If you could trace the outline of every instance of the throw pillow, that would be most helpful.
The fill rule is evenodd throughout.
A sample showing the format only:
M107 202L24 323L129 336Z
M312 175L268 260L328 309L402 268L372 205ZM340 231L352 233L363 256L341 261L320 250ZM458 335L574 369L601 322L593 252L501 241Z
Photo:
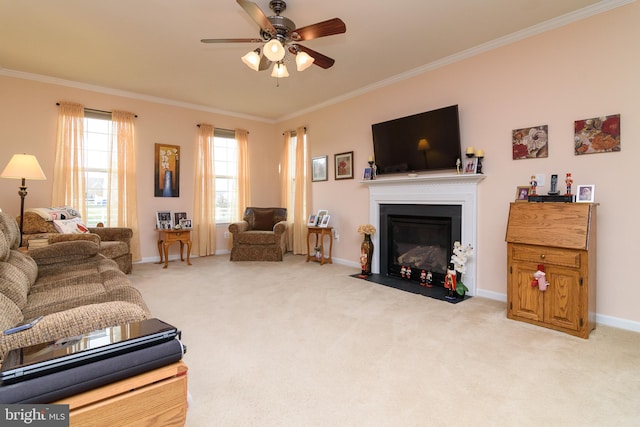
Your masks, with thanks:
M273 231L274 221L274 213L272 209L267 210L254 210L254 223L253 230L269 231Z
M59 233L66 234L79 234L88 233L89 229L83 224L81 218L74 218L67 220L53 220L54 225L56 229Z

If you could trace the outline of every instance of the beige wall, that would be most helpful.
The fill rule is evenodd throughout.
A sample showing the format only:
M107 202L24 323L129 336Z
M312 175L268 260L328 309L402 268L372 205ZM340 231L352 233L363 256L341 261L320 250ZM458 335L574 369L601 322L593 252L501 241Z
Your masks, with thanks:
M154 231L155 212L159 210L186 211L191 216L193 211L194 163L197 124L201 122L228 129L243 128L249 130L250 160L252 176L260 178L252 189L252 200L255 205L277 204L280 200L278 167L280 144L274 149L274 124L223 115L143 100L29 80L0 76L0 142L3 148L0 152L0 167L4 168L13 154L23 152L36 155L48 179L44 181L28 181L28 195L25 201L25 208L50 206L53 171L57 114L56 102L63 100L81 103L88 108L107 110L119 109L133 112L138 115L136 122L136 148L138 205L142 260L157 260L157 235ZM181 150L180 198L154 197L154 143L179 145ZM0 179L0 210L19 215L18 180ZM218 251L225 251L227 242L223 237L227 226L220 226L217 241ZM171 248L170 256L177 255L177 245ZM197 255L197 246L191 252Z
M598 233L598 284L597 307L599 321L620 324L621 319L640 322L640 313L637 309L640 287L635 285L633 270L639 252L635 245L640 241L640 232L637 223L639 199L626 192L633 189L632 173L640 156L640 83L640 56L635 53L640 35L640 4L636 3L468 59L279 124L282 129L307 125L311 156L330 155L330 181L312 183L313 210L324 208L330 211L332 223L341 237L334 245L335 258L357 262L361 237L356 232L357 225L368 222L368 189L356 180L334 181L332 160L335 153L354 150L356 171L366 167L367 157L373 154L371 131L372 123L455 104L460 108L463 147L470 146L486 150L484 169L487 176L479 185L479 230L476 254L478 265L477 286L481 295L505 300L506 288L506 246L504 239L509 204L514 198L516 186L526 185L533 173L558 174L564 191L564 174L571 171L575 184L595 184L599 212ZM576 156L573 152L573 120L621 113L622 129L622 152ZM549 124L550 153L547 159L511 160L511 131L516 128Z
M5 165L15 151L36 154L48 177L52 177L56 116L55 101L64 100L79 102L90 108L131 110L140 116L136 122L138 150L138 185L143 257L151 260L157 255L152 220L157 209L185 210L191 213L193 201L193 148L197 122L208 122L223 128L243 127L250 131L252 193L254 205L279 203L278 166L283 130L307 125L311 156L329 155L329 181L312 184L312 210L328 209L340 239L334 243L334 259L356 266L361 238L356 232L357 225L368 222L368 189L357 180L334 181L333 154L353 150L357 174L372 154L371 124L456 103L460 106L463 145L485 149L485 178L479 186L478 284L478 294L504 300L506 292L506 245L504 240L509 201L514 199L516 185L526 185L532 173L574 174L575 184L596 184L596 200L599 204L597 321L640 330L640 314L636 308L640 293L632 270L637 260L640 233L636 218L640 202L634 197L632 175L640 155L640 102L640 56L636 54L640 31L640 3L633 4L518 42L274 125L268 123L46 83L0 76L0 165ZM573 153L573 120L617 113L622 114L622 152L575 157ZM153 147L156 142L181 145L183 159L180 199L153 198ZM511 129L549 124L550 154L547 159L511 160ZM0 209L14 213L18 212L17 181L0 179ZM51 179L43 182L30 181L26 207L49 205ZM218 249L225 249L221 228Z

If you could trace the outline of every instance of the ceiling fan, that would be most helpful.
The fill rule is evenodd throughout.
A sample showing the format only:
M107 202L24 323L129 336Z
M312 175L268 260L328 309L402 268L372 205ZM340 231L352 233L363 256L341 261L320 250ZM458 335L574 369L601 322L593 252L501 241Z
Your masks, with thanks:
M346 25L341 19L335 18L313 24L308 26L297 28L292 20L280 15L286 8L286 2L282 0L270 0L269 7L276 14L267 17L256 3L248 0L235 0L260 27L260 38L201 39L201 43L265 43L262 47L254 50L242 57L242 61L251 68L257 71L267 70L273 63L272 77L289 77L284 61L287 51L296 57L297 70L302 71L314 64L322 68L327 69L334 65L335 60L316 51L308 48L298 43L299 42L346 32Z

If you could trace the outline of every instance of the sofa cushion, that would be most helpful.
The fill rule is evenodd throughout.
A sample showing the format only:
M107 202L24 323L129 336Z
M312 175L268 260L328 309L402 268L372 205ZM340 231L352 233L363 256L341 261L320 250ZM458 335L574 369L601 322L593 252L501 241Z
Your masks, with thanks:
M74 219L62 220L53 220L54 226L59 233L66 234L82 234L89 233L89 229L87 227L80 218L72 218Z
M15 266L27 276L29 284L29 287L34 284L38 276L38 267L35 261L28 255L17 250L12 250L9 258L8 263Z
M10 299L2 293L0 293L0 313L3 313L0 317L0 331L3 331L14 326L23 320L23 316L21 311L19 307Z
M273 245L277 244L280 240L281 236L278 236L271 231L250 230L242 233L237 234L234 238L234 242L240 245Z
M10 255L9 250L18 247L20 240L20 233L18 225L14 218L8 214L0 211L0 261L6 261Z
M99 246L92 241L78 240L76 241L60 242L41 248L35 249L29 252L30 256L34 259L39 266L44 265L66 263L70 263L88 259L97 255L99 251Z
M21 310L26 304L30 285L28 276L15 266L7 262L0 262L0 293L4 295L16 304Z
M102 241L100 244L100 248L99 252L107 258L112 259L125 255L129 254L129 246L125 242L119 241Z
M255 230L268 231L272 231L275 223L274 220L274 213L273 209L264 209L266 210L258 209L254 209L254 221L252 229Z

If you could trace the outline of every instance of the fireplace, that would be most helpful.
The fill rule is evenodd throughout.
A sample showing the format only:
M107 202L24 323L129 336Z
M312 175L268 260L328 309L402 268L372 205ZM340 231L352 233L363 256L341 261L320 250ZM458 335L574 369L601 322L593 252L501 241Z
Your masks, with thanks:
M379 208L380 213L379 230L379 246L380 274L392 277L402 277L402 267L410 267L412 271L411 280L418 281L421 270L432 273L433 284L440 285L444 282L446 271L452 252L453 242L461 240L461 226L462 210L460 205L404 204L381 204Z
M419 224L408 228L410 236L414 226L422 229L415 234L431 236L435 228L451 226L450 241L444 242L435 238L437 245L443 248L448 244L446 259L448 263L454 241L458 240L464 245L468 244L477 249L476 254L480 251L477 240L477 206L478 200L477 191L479 182L486 177L482 174L466 174L444 173L442 174L427 174L415 176L394 176L360 181L369 188L369 222L375 226L378 231L372 237L375 248L372 261L372 273L395 276L394 266L389 274L389 253L395 251L393 247L389 248L383 236L389 227L385 212L408 208L409 212L401 212L396 216L407 217L412 221L416 217L427 217L419 220ZM468 260L464 281L469 289L468 295L476 295L476 255ZM430 213L414 212L414 210L420 211L425 207L432 209ZM415 244L413 240L404 236L405 244ZM403 227L405 218L400 218L399 226ZM452 217L443 224L441 217ZM442 260L442 255L426 255L436 257ZM435 246L422 243L415 246ZM412 272L412 276L419 276L419 272ZM457 211L449 215L448 210Z

